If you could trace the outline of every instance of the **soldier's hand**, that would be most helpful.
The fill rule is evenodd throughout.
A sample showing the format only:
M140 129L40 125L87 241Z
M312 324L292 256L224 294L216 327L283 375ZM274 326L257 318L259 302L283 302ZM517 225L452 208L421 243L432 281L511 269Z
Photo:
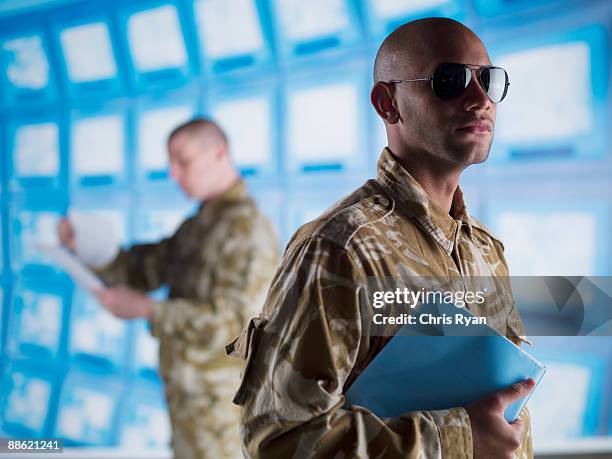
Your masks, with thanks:
M151 320L153 312L153 301L145 295L135 290L125 286L117 286L98 289L94 293L101 304L116 317L124 319L131 319L141 317Z
M76 247L75 240L75 231L73 226L67 218L62 218L59 222L57 227L58 237L61 244L62 245L72 251L75 251Z
M514 452L521 444L524 437L524 423L519 419L512 423L508 423L504 417L504 411L508 405L528 395L535 385L534 379L527 379L490 395L465 407L470 419L473 442L473 459L488 458L510 459L514 458Z

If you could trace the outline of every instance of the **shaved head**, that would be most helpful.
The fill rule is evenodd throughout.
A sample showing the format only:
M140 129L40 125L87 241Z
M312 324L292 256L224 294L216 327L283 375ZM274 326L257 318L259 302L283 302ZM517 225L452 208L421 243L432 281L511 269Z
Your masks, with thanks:
M220 143L227 146L228 141L226 135L220 127L214 121L203 118L196 118L178 126L172 131L168 137L168 143L180 134L185 134L196 137L205 146L209 146Z
M170 175L189 197L202 201L218 196L226 190L238 179L238 175L231 161L227 137L221 128L214 121L203 118L197 118L177 126L168 137L168 147L170 171Z
M371 94L371 102L385 124L389 149L413 172L420 168L444 170L457 174L469 165L482 162L487 158L492 142L496 108L479 82L476 69L492 65L489 56L482 42L472 30L455 20L436 17L412 21L397 28L384 40L379 49L374 63L374 83ZM469 65L472 73L465 89L454 97L443 100L434 93L432 83L428 80L442 63Z
M452 55L454 50L470 46L478 46L485 50L484 45L472 30L459 22L446 18L435 17L422 19L410 22L397 28L384 40L377 53L374 66L374 82L385 81L402 78L412 78L430 70L432 62L445 60L447 55Z

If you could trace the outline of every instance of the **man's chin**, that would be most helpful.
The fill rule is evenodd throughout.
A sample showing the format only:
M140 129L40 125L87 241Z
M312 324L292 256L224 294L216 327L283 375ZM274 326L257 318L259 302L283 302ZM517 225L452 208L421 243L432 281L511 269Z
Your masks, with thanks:
M479 164L485 162L488 158L491 146L491 143L483 144L479 142L471 142L467 144L462 142L454 146L453 151L455 162L468 166L472 164Z

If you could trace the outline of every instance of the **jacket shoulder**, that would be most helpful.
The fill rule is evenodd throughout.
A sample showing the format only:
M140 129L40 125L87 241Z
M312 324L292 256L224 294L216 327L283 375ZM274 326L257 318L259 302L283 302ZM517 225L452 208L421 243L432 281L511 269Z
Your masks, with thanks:
M345 249L361 229L377 223L393 211L394 203L391 198L379 193L365 193L358 190L354 194L347 197L327 210L318 218L302 226L292 239L321 238L326 240Z
M494 232L484 224L478 220L470 216L470 223L477 238L484 239L485 241L488 239L497 242L501 247L503 251L506 248L500 238L496 236Z

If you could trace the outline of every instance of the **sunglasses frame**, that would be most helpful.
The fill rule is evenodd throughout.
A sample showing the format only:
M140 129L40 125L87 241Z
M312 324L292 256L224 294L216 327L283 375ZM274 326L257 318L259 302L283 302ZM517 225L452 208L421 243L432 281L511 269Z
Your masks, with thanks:
M431 81L431 88L434 95L442 100L450 100L455 97L447 99L442 98L436 94L434 87L434 81L435 73L440 65L449 64L456 65L476 71L476 78L479 84L491 102L496 103L502 102L506 97L510 83L508 74L506 70L500 67L489 65L482 66L474 64L452 63L439 63L433 75L426 77L411 79L395 79L384 82L386 83L393 84L398 83L422 81ZM484 87L481 78L481 74L484 69L500 69L504 71L506 79L503 95L498 102L493 101ZM460 94L459 92L456 97L462 94L467 89L466 85ZM470 79L467 83L469 86L472 76L472 72L470 72Z

